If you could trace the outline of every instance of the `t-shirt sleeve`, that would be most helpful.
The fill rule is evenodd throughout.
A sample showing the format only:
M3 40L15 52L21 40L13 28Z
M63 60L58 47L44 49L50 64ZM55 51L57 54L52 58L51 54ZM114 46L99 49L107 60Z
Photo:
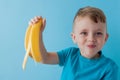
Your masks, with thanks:
M59 60L59 64L60 66L64 66L64 65L72 52L72 48L73 49L71 46L70 48L68 48L61 50L57 52Z
M108 67L107 70L108 68L108 70L103 80L118 80L118 67L115 63L111 63Z

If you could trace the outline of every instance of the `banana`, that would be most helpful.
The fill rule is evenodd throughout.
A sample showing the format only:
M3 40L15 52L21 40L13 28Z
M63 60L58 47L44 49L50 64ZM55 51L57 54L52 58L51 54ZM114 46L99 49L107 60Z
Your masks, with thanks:
M33 61L40 62L41 60L41 53L39 47L39 39L40 29L42 25L42 20L41 18L38 22L33 25L28 27L26 31L25 38L25 48L26 52L23 63L22 68L25 69L26 64L28 57L29 56L30 56L35 60Z
M40 56L41 53L39 47L40 49L39 44L40 46L39 41L40 36L39 38L40 33L40 29L42 25L42 19L40 19L38 23L37 21L37 23L33 25L31 32L31 51L33 58L36 62L40 62L41 60L41 54Z

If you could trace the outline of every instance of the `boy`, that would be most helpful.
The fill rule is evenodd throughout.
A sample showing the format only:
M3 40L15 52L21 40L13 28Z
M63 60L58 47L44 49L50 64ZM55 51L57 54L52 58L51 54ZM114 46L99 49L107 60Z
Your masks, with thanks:
M78 45L78 48L72 47L56 52L47 52L47 51L44 46L42 38L42 34L47 20L43 19L43 25L40 32L40 48L42 59L42 63L47 64L59 64L60 66L64 66L61 78L61 80L117 80L117 74L118 68L116 64L111 59L107 58L103 55L101 50L108 38L108 35L106 25L106 18L104 14L100 9L87 6L89 7L86 7L79 9L74 19L73 24L73 30L71 34L71 36L73 40L74 43ZM37 16L30 21L30 25L32 25L42 18L42 17Z

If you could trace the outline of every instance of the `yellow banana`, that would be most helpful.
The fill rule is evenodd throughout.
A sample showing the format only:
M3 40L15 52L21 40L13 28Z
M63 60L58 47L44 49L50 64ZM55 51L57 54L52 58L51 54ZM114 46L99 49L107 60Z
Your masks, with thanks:
M39 45L39 40L40 36L39 38L40 30L40 29L42 25L42 19L40 19L38 23L37 21L37 23L33 25L31 32L31 51L33 58L36 62L40 62L41 60L41 56L40 53L41 55L40 50L39 48L41 47L39 47L40 43Z
M24 58L23 65L22 66L24 70L26 65L26 64L28 56L30 55L36 62L40 62L41 60L41 55L39 47L40 43L39 45L39 39L40 29L42 25L42 20L41 18L38 22L33 25L28 27L26 32L25 39L25 45L26 53Z

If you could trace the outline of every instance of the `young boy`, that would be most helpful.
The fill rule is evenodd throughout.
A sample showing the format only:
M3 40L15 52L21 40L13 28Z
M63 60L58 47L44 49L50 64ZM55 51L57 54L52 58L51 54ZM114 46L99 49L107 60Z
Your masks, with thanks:
M44 46L42 38L42 34L47 20L43 19L43 25L40 32L40 48L42 59L42 63L47 64L59 64L60 66L64 66L61 78L61 80L117 80L117 77L118 67L115 63L115 62L108 58L103 55L101 50L108 38L108 36L106 24L106 18L104 14L100 9L87 6L89 7L86 7L79 9L74 19L73 24L73 30L71 34L74 44L75 42L78 46L78 48L72 47L56 52L47 52L47 51ZM39 22L37 21L43 17L37 16L30 21L30 25L32 25L37 22Z

